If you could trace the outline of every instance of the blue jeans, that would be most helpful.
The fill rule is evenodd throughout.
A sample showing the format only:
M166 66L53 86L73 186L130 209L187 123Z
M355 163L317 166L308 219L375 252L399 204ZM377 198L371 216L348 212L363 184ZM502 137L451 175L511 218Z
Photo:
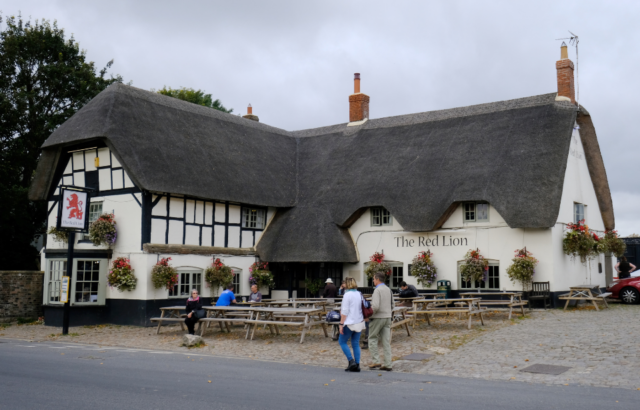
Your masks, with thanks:
M360 360L361 352L359 342L361 332L354 332L350 330L347 326L343 326L343 334L339 334L339 344L348 360L350 361L354 359L349 348L348 343L347 345L348 340L351 340L351 345L353 349L353 354L355 357L355 362L360 364Z

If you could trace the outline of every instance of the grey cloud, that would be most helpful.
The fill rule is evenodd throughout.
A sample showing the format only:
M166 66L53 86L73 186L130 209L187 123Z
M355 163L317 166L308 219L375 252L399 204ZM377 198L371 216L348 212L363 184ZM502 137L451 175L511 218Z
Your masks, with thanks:
M264 123L290 130L310 128L348 121L348 96L352 91L352 73L362 72L362 90L371 96L371 116L375 118L544 94L556 90L555 62L559 57L559 37L567 37L567 28L580 35L580 101L593 114L614 198L619 229L624 235L639 230L635 210L625 204L640 201L640 190L634 170L638 153L634 124L639 81L635 74L640 58L635 46L640 38L636 20L640 7L636 2L513 2L443 1L439 2L379 1L263 1L223 2L115 1L109 2L4 0L2 13L58 20L59 25L74 35L91 59L101 66L114 57L113 71L143 89L184 86L205 89L237 113L244 113L249 102Z

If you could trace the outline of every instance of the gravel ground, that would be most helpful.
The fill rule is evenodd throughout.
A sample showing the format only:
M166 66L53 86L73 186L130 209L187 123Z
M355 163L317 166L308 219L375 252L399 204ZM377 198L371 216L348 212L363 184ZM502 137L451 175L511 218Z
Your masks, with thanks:
M392 343L395 371L497 380L519 381L548 384L616 387L640 390L640 307L611 304L611 308L597 312L587 306L565 312L561 310L535 310L523 318L508 320L505 312L490 312L485 315L485 327L473 318L471 331L466 328L466 318L460 319L456 316L437 316L433 326L429 326L420 320L409 338L404 329L394 328ZM262 360L336 367L344 366L346 361L337 343L324 336L319 326L306 335L304 344L299 343L300 329L282 328L281 335L271 335L268 329L259 328L253 341L245 340L242 325L232 326L232 333L221 333L217 327L208 330L204 336L206 346L197 349L199 353L230 357L243 357ZM163 327L160 334L156 335L155 328L106 325L77 327L71 328L69 336L60 336L61 329L38 324L30 325L0 325L0 337L24 339L34 341L54 341L177 351L189 351L180 345L183 332L178 325ZM566 365L570 370L558 376L528 373L520 371L532 364ZM400 357L412 353L434 353L432 358L422 361L402 361ZM363 349L362 361L364 365L370 363L370 353Z

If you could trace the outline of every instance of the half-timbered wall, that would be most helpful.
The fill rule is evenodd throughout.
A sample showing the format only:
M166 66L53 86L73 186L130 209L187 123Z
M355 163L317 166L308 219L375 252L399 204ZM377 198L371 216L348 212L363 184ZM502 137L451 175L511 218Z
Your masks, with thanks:
M243 248L254 247L265 228L247 228L242 226L243 205L213 201L204 201L199 199L167 194L169 195L154 195L152 199L151 226L151 242L162 244L175 244ZM262 210L267 214L267 208L257 208Z

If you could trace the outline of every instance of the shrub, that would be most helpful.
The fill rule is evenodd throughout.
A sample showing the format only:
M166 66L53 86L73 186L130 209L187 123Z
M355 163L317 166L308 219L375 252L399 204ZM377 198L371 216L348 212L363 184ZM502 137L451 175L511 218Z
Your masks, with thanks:
M176 269L169 265L170 257L160 259L152 269L151 276L152 282L155 288L158 289L160 288L171 289L178 283L178 274Z
M599 252L597 247L599 239L595 233L591 234L587 225L586 226L583 219L576 224L567 224L568 231L563 240L563 252L567 255L574 257L579 256L582 263L586 263L587 260L596 256Z
M110 287L114 287L121 292L126 291L131 291L135 289L137 284L137 280L131 267L129 258L119 257L113 261L113 265L107 276L107 282Z
M429 251L421 252L413 259L410 274L418 279L416 280L424 286L429 287L436 281L437 275L437 269L431 258L434 255Z
M465 256L465 263L460 267L462 281L469 281L474 282L485 281L487 277L488 265L488 261L480 254L478 250L469 250Z
M219 258L216 258L212 265L208 267L205 271L205 280L209 286L215 290L219 287L225 287L233 282L233 279L235 275L232 269L221 262Z
M383 273L387 278L391 273L391 266L384 262L385 255L381 253L376 252L370 257L370 261L371 261L365 269L364 272L368 278L372 280L376 273Z
M605 231L605 236L598 241L598 250L602 253L606 253L610 252L618 258L624 256L626 249L626 245L624 241L619 238L617 231L612 230L610 231Z
M55 227L51 226L47 232L47 233L53 236L54 240L58 242L68 242L68 238L69 234L68 231L64 230L59 230Z
M512 260L512 263L507 270L507 274L512 282L518 281L522 283L523 291L530 284L535 273L535 268L538 263L537 259L533 257L531 252L526 251L526 247L525 249L519 249L515 251L515 256Z
M106 213L101 215L98 219L91 224L89 228L89 236L91 241L97 246L103 244L112 245L116 242L117 234L115 218L113 213Z
M250 274L249 281L251 285L255 284L259 287L257 288L266 287L272 290L275 286L275 282L274 277L271 271L269 271L268 262L254 262L249 269Z

